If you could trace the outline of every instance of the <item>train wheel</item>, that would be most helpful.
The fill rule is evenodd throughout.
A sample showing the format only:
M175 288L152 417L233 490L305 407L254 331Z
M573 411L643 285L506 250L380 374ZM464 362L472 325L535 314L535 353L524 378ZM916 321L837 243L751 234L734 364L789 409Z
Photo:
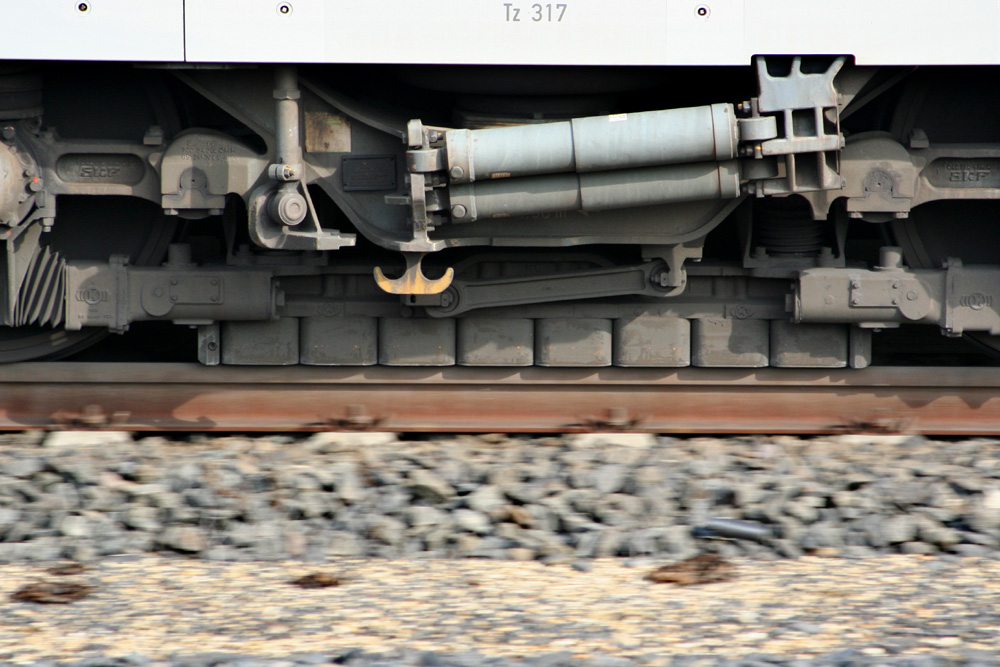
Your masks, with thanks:
M176 226L154 203L134 198L94 196L59 197L57 215L53 230L41 236L42 250L18 298L19 308L14 321L34 323L15 327L0 327L0 363L65 357L92 344L107 335L107 330L65 331L60 325L63 294L60 276L62 262L77 260L107 261L110 255L127 255L133 265L154 264L162 260ZM28 70L0 70L0 117L29 118L41 114L45 127L56 128L61 138L139 140L150 126L159 126L167 135L174 135L182 128L177 108L162 75L125 66L96 74L86 65L61 65Z
M890 132L904 144L914 129L924 130L932 144L959 143L1000 143L1000 116L996 113L1000 100L1000 89L985 78L993 76L986 72L948 69L919 72L902 92L893 117ZM893 242L902 247L908 265L913 268L940 268L948 257L960 258L965 264L997 264L1000 260L997 250L1000 245L1000 200L943 200L922 205L912 210L908 219L892 221L890 231ZM994 355L1000 355L1000 336L972 332L967 337Z

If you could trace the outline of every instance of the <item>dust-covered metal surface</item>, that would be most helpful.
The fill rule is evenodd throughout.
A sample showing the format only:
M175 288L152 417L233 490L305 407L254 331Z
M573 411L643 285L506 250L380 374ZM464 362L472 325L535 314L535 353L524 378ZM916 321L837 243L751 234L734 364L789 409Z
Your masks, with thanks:
M672 372L652 369L565 369L387 368L346 369L201 367L185 364L38 363L0 367L0 429L86 427L137 430L257 430L542 431L617 430L654 432L711 433L731 432L810 433L867 430L953 434L1000 433L1000 369L934 368L871 368L863 370L686 369Z

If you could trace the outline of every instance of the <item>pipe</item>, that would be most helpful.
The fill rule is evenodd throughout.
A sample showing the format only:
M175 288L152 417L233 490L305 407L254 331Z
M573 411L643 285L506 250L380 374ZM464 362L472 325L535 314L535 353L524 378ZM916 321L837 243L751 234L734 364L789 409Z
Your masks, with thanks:
M707 162L584 174L558 174L518 179L508 179L449 186L452 222L472 222L478 219L499 218L568 211L594 211L713 199L732 199L740 196L740 175L738 162L734 160L721 163Z
M275 68L275 89L273 93L276 107L275 150L276 154L275 159L276 163L286 165L298 171L301 171L302 155L300 140L299 101L301 94L298 88L297 71L295 67L282 65ZM298 180L287 178L278 180Z
M445 136L448 172L452 184L530 175L573 172L584 173L690 162L731 160L737 156L738 125L732 104L716 104L706 106L574 119L569 121L476 130L449 130Z

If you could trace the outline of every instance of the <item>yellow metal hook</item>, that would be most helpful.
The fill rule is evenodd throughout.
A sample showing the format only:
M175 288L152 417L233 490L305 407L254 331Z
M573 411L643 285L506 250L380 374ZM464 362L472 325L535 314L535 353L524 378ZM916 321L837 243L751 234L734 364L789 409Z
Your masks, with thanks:
M428 295L439 294L446 290L452 283L454 275L454 269L449 267L441 278L432 280L427 278L422 272L421 263L425 253L403 253L406 264L406 270L400 278L387 278L379 266L374 268L374 276L377 284L385 292L390 294L413 295Z

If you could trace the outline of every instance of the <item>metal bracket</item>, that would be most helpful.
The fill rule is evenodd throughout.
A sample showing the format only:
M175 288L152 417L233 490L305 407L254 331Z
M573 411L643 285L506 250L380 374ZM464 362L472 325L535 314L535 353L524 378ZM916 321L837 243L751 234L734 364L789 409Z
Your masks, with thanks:
M374 272L375 281L383 291L390 294L407 295L434 295L443 293L452 283L454 276L454 269L449 267L440 279L429 279L423 274L421 264L426 253L402 253L406 263L406 268L402 276L398 278L387 278L380 267L375 267Z
M784 171L779 178L761 180L754 184L756 194L786 194L819 190L835 190L842 188L842 180L839 174L839 152L844 146L844 138L840 131L839 98L834 80L846 62L844 57L834 58L824 72L809 72L804 69L801 56L792 58L790 70L785 75L772 75L767 69L767 58L759 57L755 60L760 88L760 96L752 106L753 114L773 115L781 119L779 136L746 147L749 155L759 158L779 155L784 161Z
M700 261L703 255L704 245L704 238L692 242L680 244L649 246L643 246L643 257L648 260L659 259L666 263L666 271L657 271L652 277L655 284L662 289L672 288L671 292L664 296L672 296L683 291L687 284L687 274L684 265L687 260Z
M254 243L264 248L290 250L334 250L355 245L356 234L343 234L335 230L324 230L319 224L306 187L302 187L309 209L308 221L295 227L287 227L272 219L268 210L268 203L276 190L271 186L262 186L252 193L249 200L248 211L249 234ZM299 229L303 227L313 227L307 231Z

